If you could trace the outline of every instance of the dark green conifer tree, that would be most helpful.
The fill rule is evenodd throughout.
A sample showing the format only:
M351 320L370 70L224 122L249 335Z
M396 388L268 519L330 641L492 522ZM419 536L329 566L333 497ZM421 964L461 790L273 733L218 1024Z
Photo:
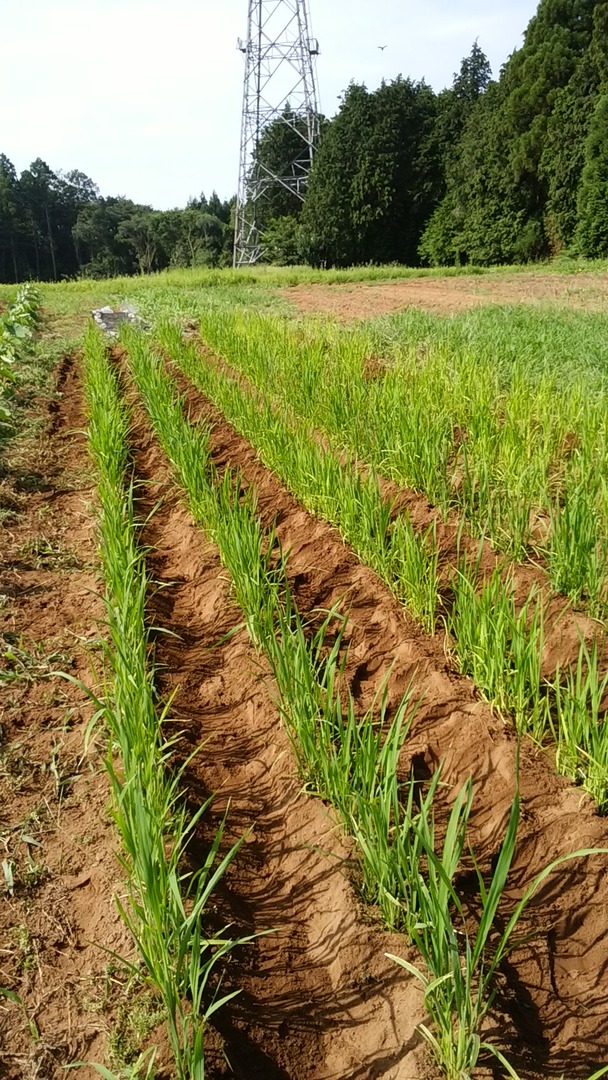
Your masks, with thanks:
M414 263L421 233L440 192L441 174L433 133L436 114L436 96L427 85L399 77L370 94L363 85L350 84L338 114L328 127L315 159L301 220L305 247L312 262L340 266L371 262L377 263L394 261Z
M591 122L585 148L585 158L578 198L578 220L576 234L577 247L582 254L589 257L608 257L608 92L599 97Z

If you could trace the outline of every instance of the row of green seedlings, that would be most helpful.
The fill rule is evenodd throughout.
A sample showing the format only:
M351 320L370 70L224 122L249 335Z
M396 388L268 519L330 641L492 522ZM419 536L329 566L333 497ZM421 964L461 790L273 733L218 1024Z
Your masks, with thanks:
M537 742L555 745L557 769L588 791L602 813L608 808L608 726L604 721L608 675L603 669L601 645L581 642L576 663L558 668L549 679L544 677L542 667L547 634L542 596L533 589L522 607L517 604L514 584L498 568L480 591L478 564L462 559L450 584L453 600L443 620L461 673L471 676L485 697L506 716L513 716L519 734L527 733ZM356 462L340 459L334 451L320 444L311 425L294 423L291 415L251 393L212 361L204 362L195 344L184 342L178 327L167 323L159 328L159 341L192 382L218 406L233 425L254 445L264 463L272 469L309 510L336 525L362 561L369 564L428 632L436 628L442 586L439 570L439 550L433 528L421 536L404 512L394 516L392 504L383 497L377 476L372 472L361 473Z
M264 532L250 488L243 496L240 476L227 471L220 480L207 454L209 428L188 423L175 382L165 373L163 361L136 330L124 331L133 376L158 437L186 494L193 517L214 539L230 574L252 641L267 654L278 689L278 702L300 771L310 790L333 804L359 847L366 900L378 906L388 927L407 931L423 956L425 972L397 956L390 956L421 981L430 1022L419 1027L441 1070L451 1080L461 1080L471 1074L483 1049L495 1055L512 1078L518 1076L499 1048L482 1040L481 1031L496 994L495 976L501 962L516 943L514 933L524 909L544 879L565 860L599 853L585 849L554 861L532 881L499 930L496 918L514 855L520 808L518 793L513 800L508 826L489 882L475 861L481 913L474 931L459 889L473 795L471 780L466 782L454 802L443 843L438 840L433 803L441 781L439 769L425 792L413 774L399 780L399 759L418 706L409 687L390 722L383 691L362 718L357 716L353 697L343 689L342 678L347 657L342 645L344 620L335 632L337 611L326 612L319 626L308 625L299 614L288 583L287 560L277 544L273 529Z
M168 1032L178 1080L204 1080L204 1036L208 1019L223 1001L209 981L218 962L236 943L224 932L208 937L203 930L203 917L213 891L240 844L221 854L225 817L212 839L204 864L193 871L187 865L186 848L210 803L210 799L190 818L182 798L183 769L174 767L175 738L166 739L163 728L171 702L160 709L154 686L154 664L146 617L146 600L150 584L143 551L137 542L141 526L136 517L136 498L129 465L129 416L100 334L91 328L85 342L89 448L97 470L98 516L101 556L106 586L107 641L104 646L104 699L96 701L110 736L105 763L111 783L114 817L122 842L120 861L127 880L126 899L117 900L120 914L131 934L144 966L142 973L160 995L166 1009ZM132 1074L153 1075L155 1049L142 1055ZM105 1078L112 1076L105 1067L96 1066Z
M445 515L454 508L499 550L518 559L540 555L545 561L552 586L576 604L584 602L592 615L606 615L608 600L608 427L605 393L591 395L581 378L565 392L556 388L555 377L547 373L532 382L527 370L527 358L505 375L495 358L464 351L456 357L438 346L423 351L375 340L372 330L300 325L267 314L208 311L201 318L203 338L257 386L318 427L338 449L353 453L393 480L425 493Z
M39 295L38 290L30 283L25 283L19 287L15 296L4 314L0 314L0 425L7 422L11 417L10 399L12 387L15 379L15 365L21 349L32 336L38 321Z

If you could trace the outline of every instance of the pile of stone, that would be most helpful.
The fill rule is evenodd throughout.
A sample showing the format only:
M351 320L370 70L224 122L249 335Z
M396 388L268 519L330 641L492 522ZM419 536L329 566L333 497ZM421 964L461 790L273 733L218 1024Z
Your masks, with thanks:
M150 324L141 319L137 314L136 309L130 305L124 305L117 309L107 306L92 311L92 315L94 320L107 336L116 338L118 336L119 328L121 323L128 322L134 324L143 329L148 329Z

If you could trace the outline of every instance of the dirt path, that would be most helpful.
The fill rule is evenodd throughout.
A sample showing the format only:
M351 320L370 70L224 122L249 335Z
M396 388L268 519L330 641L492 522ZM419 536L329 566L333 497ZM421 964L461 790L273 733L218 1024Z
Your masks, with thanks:
M344 320L360 319L389 314L410 307L417 307L440 314L449 314L467 310L486 304L552 304L589 311L606 311L608 303L608 274L604 272L569 274L529 272L469 275L440 278L415 278L375 283L298 285L276 290L302 312L328 314Z
M189 790L198 805L208 792L215 791L214 819L228 806L230 840L252 829L217 896L222 918L234 922L241 933L254 933L274 928L276 932L242 948L230 963L224 988L243 986L243 994L217 1014L217 1025L232 1072L225 1070L219 1050L209 1058L210 1077L233 1075L244 1080L368 1080L373 1077L406 1080L434 1076L413 1027L424 1017L420 991L383 955L387 949L411 955L402 938L385 933L364 920L350 883L349 853L332 818L320 801L302 794L291 749L272 700L277 691L243 629L222 644L216 645L243 617L231 599L228 581L217 555L179 501L164 460L140 413L135 434L137 476L153 482L146 497L152 502L162 495L163 503L145 531L145 542L153 546L148 562L160 589L153 600L154 617L176 637L159 636L156 656L164 671L163 690L177 690L173 708L190 749L203 746L188 775Z
M75 1060L106 1060L108 1031L120 1031L119 1012L126 1005L125 982L103 948L128 956L133 952L112 898L122 885L115 855L116 840L108 808L109 791L99 752L83 755L85 732L93 711L84 693L50 672L62 670L91 684L89 644L97 639L103 614L92 508L93 483L83 430L82 391L78 363L68 357L58 371L57 395L38 433L25 435L8 453L0 487L0 502L5 512L0 527L0 780L2 857L11 868L13 887L1 876L4 893L0 902L0 984L20 996L24 1006L0 1000L0 1075L8 1080L57 1080L65 1075L65 1064ZM79 1075L88 1080L98 1074L86 1068Z
M361 565L333 528L307 513L257 458L253 449L196 390L191 389L187 403L192 414L213 421L213 457L219 468L237 465L258 493L262 517L267 523L277 516L279 538L289 556L289 571L301 611L329 607L343 597L350 614L349 674L353 691L363 705L370 700L382 675L390 670L389 695L395 705L411 679L424 698L413 732L409 752L431 770L443 759L445 779L455 786L472 774L476 785L475 842L487 862L500 841L514 789L516 744L488 707L477 699L470 683L449 673L439 636L428 639L407 616L373 572ZM584 1076L604 1061L608 1052L606 1009L608 981L602 942L608 929L608 885L604 860L597 858L572 864L551 877L529 911L528 925L539 932L535 941L511 955L502 1001L520 1030L525 1076L542 1063L542 1075ZM550 761L527 744L522 751L521 785L524 810L513 878L513 898L533 874L558 855L581 847L608 846L608 823L596 816L588 799L555 775Z

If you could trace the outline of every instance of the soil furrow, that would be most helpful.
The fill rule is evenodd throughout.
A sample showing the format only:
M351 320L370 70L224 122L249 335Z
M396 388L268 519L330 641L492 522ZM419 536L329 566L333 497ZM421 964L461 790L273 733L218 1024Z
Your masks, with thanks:
M533 591L543 605L545 632L542 669L544 678L552 678L557 668L576 661L582 637L588 643L605 634L606 626L581 610L574 610L566 597L554 591L550 582L544 557L530 554L528 561L516 562L495 549L487 538L473 535L470 522L460 518L455 508L446 515L423 494L386 477L347 450L337 451L328 435L320 429L314 429L314 440L328 453L336 455L342 463L355 467L364 478L375 473L383 500L390 505L393 518L405 512L417 534L423 535L432 528L439 555L438 570L440 599L439 610L445 614L450 605L453 592L453 578L461 561L465 559L471 567L475 566L479 592L499 567L502 578L513 590L516 608L521 609ZM200 352L202 362L212 365L238 383L244 391L265 405L268 401L267 395L236 367L210 349L197 334L187 334ZM271 400L271 404L281 412L290 406L279 398ZM603 667L608 663L608 645L602 640ZM289 413L296 425L305 423L304 417Z
M151 618L172 633L158 636L156 648L163 692L176 691L172 709L187 748L202 747L187 771L188 790L194 807L210 792L216 792L211 819L216 821L227 806L229 841L251 830L217 895L218 919L234 922L240 933L259 933L274 927L274 932L240 948L230 961L222 989L243 986L243 993L215 1016L223 1047L210 1055L209 1076L220 1077L230 1072L221 1062L225 1052L234 1076L249 1080L332 1080L410 1077L414 1080L433 1074L413 1027L423 1016L421 993L383 954L388 950L410 954L405 940L365 923L350 882L350 850L322 802L302 794L291 750L273 701L276 691L260 657L254 652L243 629L220 642L243 618L231 599L228 581L215 549L196 528L170 480L166 462L139 409L134 432L134 458L137 478L148 481L142 499L142 513L162 497L162 503L144 529L143 542L151 547L147 562L159 588L151 599Z
M306 512L273 474L258 461L255 450L190 383L186 401L192 417L212 421L213 458L218 468L239 467L246 483L255 487L263 520L268 523L276 519L279 538L289 554L289 573L301 612L342 602L349 615L349 674L353 691L362 705L369 702L383 676L388 676L389 699L394 706L413 678L416 692L424 695L408 750L431 771L443 760L444 779L455 788L471 774L475 782L475 844L487 857L498 848L514 790L517 742L488 706L477 699L470 681L451 675L438 638L428 638L403 610L373 572L361 564L333 527ZM600 1064L608 1051L608 976L601 942L608 928L608 883L604 872L605 858L599 856L571 864L552 875L529 909L527 924L537 932L535 940L511 955L504 1000L525 1039L539 1050L543 1068L570 1076L584 1075L586 1063ZM590 800L564 780L555 776L551 761L527 742L521 749L521 788L523 811L511 893L513 900L532 876L557 855L585 847L608 846L608 824L594 813Z

